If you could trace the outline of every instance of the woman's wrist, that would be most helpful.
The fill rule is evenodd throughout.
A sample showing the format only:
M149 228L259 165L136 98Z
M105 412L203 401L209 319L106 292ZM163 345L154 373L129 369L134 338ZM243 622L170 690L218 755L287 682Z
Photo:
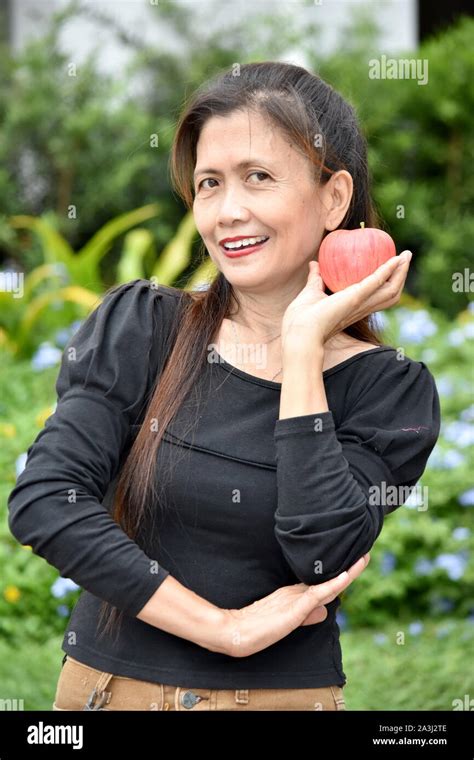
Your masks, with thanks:
M318 345L309 347L300 344L297 350L285 355L283 361L283 378L280 397L280 419L324 412L329 411L323 377L324 351L323 347Z
M177 581L173 576L169 575L162 582L152 596L138 614L137 618L146 623L172 634L193 642L202 647L211 651L226 653L224 625L227 617L225 611L195 593Z

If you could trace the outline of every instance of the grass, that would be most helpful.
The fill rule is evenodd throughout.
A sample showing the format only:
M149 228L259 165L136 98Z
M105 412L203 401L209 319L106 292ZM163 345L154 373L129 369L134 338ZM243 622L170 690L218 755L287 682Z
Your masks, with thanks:
M348 682L344 689L347 708L351 710L452 710L454 699L463 699L466 694L474 695L474 677L468 652L473 650L474 640L474 626L472 622L446 618L442 623L435 623L431 620L423 621L423 631L415 637L408 633L407 626L396 621L385 625L383 629L368 629L341 633L344 670ZM387 641L381 644L375 643L374 636L384 633ZM404 633L404 644L396 643L402 639L399 633Z

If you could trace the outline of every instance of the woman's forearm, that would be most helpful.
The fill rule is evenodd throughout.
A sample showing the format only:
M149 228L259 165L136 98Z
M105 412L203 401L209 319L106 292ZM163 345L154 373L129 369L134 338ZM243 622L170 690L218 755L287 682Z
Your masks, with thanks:
M280 399L279 419L293 417L321 413L329 411L323 378L323 368L324 352L322 348L310 351L301 351L284 357L283 364L283 378Z
M217 652L226 653L223 643L225 639L223 630L226 614L225 610L215 606L184 586L172 576L168 575L136 617L149 624L172 634L193 642L204 648Z

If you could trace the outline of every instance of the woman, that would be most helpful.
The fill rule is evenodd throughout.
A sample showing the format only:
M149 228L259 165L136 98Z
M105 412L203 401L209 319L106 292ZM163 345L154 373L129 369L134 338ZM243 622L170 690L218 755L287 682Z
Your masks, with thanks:
M363 571L386 514L405 502L406 488L419 480L439 432L439 400L430 370L381 342L369 315L399 302L411 255L393 258L359 284L332 295L326 292L316 263L322 237L333 229L377 225L370 197L365 143L352 108L324 81L299 66L264 61L218 75L195 93L179 119L171 155L172 183L193 213L198 231L219 273L206 290L187 292L140 279L112 288L65 348L57 383L58 406L28 452L28 461L9 499L10 527L15 536L84 588L63 639L64 658L53 710L344 710L344 676L336 615L340 593ZM397 503L369 498L369 489L389 487L401 487Z

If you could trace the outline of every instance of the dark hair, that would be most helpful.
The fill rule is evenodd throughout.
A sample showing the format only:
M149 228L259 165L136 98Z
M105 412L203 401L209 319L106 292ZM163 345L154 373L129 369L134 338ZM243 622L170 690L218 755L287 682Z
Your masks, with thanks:
M326 183L335 171L345 168L353 177L353 193L350 205L339 228L356 229L363 220L367 227L378 227L378 219L371 200L366 141L362 134L353 108L325 81L301 67L283 62L260 62L246 64L220 73L197 89L190 98L178 120L170 157L171 183L189 210L193 205L193 173L196 161L196 147L203 124L214 115L225 116L242 109L258 113L275 125L314 166L314 178L317 183ZM157 451L165 430L197 380L208 355L208 349L224 318L229 315L233 299L238 303L231 285L220 271L205 291L180 291L179 329L175 329L174 342L158 382L158 378L142 424L120 473L112 513L115 520L131 538L135 538L146 517L146 508L156 496L155 474ZM346 328L346 335L382 346L381 335L371 315ZM108 617L104 632L111 632L124 613L103 601L99 623ZM206 255L203 243L199 254Z

